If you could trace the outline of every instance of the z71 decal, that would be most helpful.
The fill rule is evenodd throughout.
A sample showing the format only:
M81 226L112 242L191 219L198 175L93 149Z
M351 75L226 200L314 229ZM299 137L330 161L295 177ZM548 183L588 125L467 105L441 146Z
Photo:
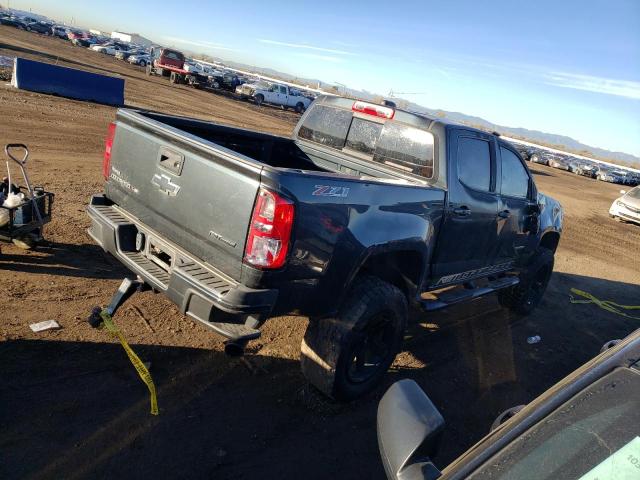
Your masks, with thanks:
M347 187L316 185L313 194L311 195L316 196L339 197L347 197L350 189Z

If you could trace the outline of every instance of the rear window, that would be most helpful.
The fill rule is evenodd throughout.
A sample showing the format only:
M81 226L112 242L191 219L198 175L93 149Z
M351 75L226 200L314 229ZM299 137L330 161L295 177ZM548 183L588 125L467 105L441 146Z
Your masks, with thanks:
M164 51L162 55L167 58L175 60L183 60L184 58L182 53L176 51L168 50L164 50Z
M426 178L433 178L434 152L434 137L430 132L393 122L380 123L353 116L351 111L316 105L310 111L298 133L298 137L337 149L346 148L370 157L373 161L402 172L414 174Z
M336 109L319 105L311 109L304 123L299 130L298 137L317 143L331 147L341 149L344 145L352 115L350 111Z
M381 134L383 128L382 124L364 120L360 118L353 118L346 141L346 147L367 155L373 155L376 149L376 145Z
M386 123L378 142L375 154L373 159L377 162L427 178L433 178L434 148L434 137L430 132L402 125L391 123Z

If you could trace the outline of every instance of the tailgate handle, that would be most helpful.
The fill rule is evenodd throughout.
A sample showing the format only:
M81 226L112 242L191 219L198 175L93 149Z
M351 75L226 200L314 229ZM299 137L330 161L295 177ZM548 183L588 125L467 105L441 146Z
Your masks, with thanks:
M162 147L159 152L158 161L161 167L178 176L181 175L184 162L184 156L178 152L171 150L166 147Z

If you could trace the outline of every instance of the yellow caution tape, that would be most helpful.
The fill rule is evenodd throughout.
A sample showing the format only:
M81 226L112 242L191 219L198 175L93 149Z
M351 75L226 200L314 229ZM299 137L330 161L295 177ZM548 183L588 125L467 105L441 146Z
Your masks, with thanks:
M599 299L587 292L585 292L575 288L571 288L572 293L586 298L586 300L578 300L573 298L573 296L570 297L570 302L574 304L588 304L592 303L605 310L628 318L640 320L640 317L632 316L620 310L640 310L640 306L621 305L611 301L605 300L604 301Z
M151 376L147 368L136 354L131 348L122 334L115 325L110 315L104 310L100 314L100 315L107 330L115 336L120 342L131 362L135 368L139 376L149 389L151 400L151 415L159 415L157 401L156 388Z

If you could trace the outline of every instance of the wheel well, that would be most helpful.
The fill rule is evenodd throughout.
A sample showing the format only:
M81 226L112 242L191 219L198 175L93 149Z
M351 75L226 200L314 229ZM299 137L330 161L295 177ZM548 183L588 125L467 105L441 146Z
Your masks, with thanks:
M555 232L551 232L544 234L541 240L539 245L550 250L555 253L559 243L560 237L559 233Z
M424 262L421 254L415 251L397 251L393 252L382 253L370 256L365 262L360 269L359 274L366 274L373 275L397 287L410 298L414 295L421 278L422 270L424 266Z

